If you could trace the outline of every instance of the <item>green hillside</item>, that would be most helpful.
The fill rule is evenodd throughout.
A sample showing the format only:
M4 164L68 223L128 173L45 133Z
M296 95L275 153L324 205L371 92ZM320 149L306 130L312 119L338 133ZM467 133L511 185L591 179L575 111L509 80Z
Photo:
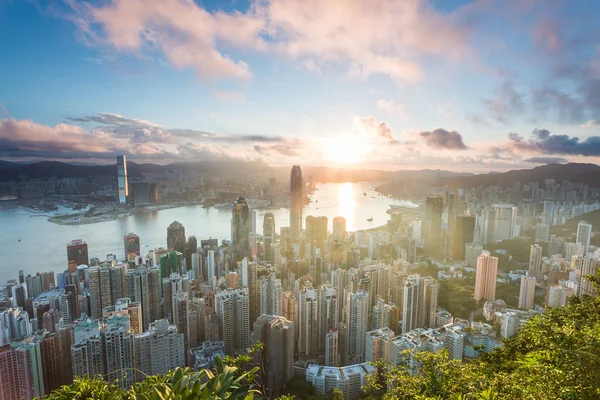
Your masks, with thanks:
M596 210L589 213L584 214L576 218L569 220L566 224L559 226L551 226L551 234L554 234L559 237L563 237L574 241L576 236L577 226L580 221L585 221L592 224L592 230L596 231L600 230L600 210ZM600 246L600 235L592 235L591 244L595 246Z

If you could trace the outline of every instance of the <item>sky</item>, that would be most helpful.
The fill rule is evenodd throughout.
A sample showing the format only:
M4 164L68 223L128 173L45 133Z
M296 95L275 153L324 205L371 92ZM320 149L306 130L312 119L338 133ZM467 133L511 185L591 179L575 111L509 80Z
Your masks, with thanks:
M349 168L404 169L434 168L473 172L527 168L551 162L600 162L600 3L596 0L209 0L0 0L0 159L11 161L57 160L67 162L114 163L116 154L126 154L131 161L160 163L207 160L261 160L271 165L318 165Z

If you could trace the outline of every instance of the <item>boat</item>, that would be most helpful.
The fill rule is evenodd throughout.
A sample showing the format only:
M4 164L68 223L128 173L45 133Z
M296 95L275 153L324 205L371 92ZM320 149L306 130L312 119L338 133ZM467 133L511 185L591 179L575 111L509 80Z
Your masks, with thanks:
M370 218L366 220L369 222L372 222L373 220L373 219L371 216Z

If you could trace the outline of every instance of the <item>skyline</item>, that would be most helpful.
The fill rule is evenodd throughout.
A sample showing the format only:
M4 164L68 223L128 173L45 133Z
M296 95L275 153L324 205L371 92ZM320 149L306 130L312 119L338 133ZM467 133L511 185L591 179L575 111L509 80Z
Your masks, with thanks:
M600 73L599 34L592 20L600 5L586 0L573 5L565 1L405 1L379 0L366 6L361 2L278 1L208 1L201 4L186 0L145 2L137 1L76 2L72 1L8 2L0 5L0 35L10 38L3 52L0 79L0 159L11 161L55 160L73 162L113 163L118 153L133 161L162 163L219 159L262 160L271 165L322 165L347 168L400 169L437 168L458 171L482 171L526 168L549 162L599 162L600 151Z

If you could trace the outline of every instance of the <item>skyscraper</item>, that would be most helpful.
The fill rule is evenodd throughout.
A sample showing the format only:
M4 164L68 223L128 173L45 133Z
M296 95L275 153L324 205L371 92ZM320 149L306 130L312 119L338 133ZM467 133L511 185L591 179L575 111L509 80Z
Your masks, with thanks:
M225 353L228 355L234 355L236 351L249 347L250 340L249 335L250 331L249 314L249 301L247 289L243 288L244 289L228 290L219 291L215 296L215 310L219 319L220 331L225 347Z
M188 317L188 292L180 291L173 294L171 304L172 310L171 312L172 322L177 328L177 332L183 334L184 342L184 347L186 354L189 347L190 332L189 325L190 321Z
M481 299L490 300L495 300L498 263L498 258L491 256L488 251L483 251L477 260L476 275L474 299L479 302Z
M129 194L127 168L126 156L117 156L117 166L118 198L118 202L123 205L127 203L127 198Z
M264 253L263 257L265 261L272 261L271 249L271 245L275 242L275 234L276 230L274 214L270 212L264 214L263 227Z
M535 277L537 281L541 282L543 281L542 264L542 253L543 249L539 244L535 244L530 247L529 270L529 277Z
M346 345L347 363L354 364L365 362L366 334L368 330L369 316L369 310L371 306L368 293L364 291L348 294L347 305L347 338Z
M443 207L443 197L427 197L426 202L425 216L422 222L422 231L425 243L425 252L430 255L434 256L439 255L442 249L441 231Z
M185 254L186 242L185 229L183 225L178 221L173 221L167 229L167 248L171 251L176 251Z
M291 170L290 183L290 222L291 236L294 241L299 240L302 229L302 217L303 195L303 182L301 169L299 165L294 165Z
M421 316L422 320L419 325L424 328L434 328L436 324L437 301L438 297L439 286L436 280L430 277L427 277L422 279L421 283L423 284L423 299Z
M194 235L190 235L192 236L189 236L186 243L185 256L186 265L185 266L187 271L192 270L193 268L193 263L192 259L194 254L196 253L198 249L198 244L197 239Z
M185 366L184 335L178 332L175 325L170 325L167 319L162 319L151 323L148 330L135 336L136 369L146 375L166 374L170 370ZM141 380L141 375L137 380Z
M314 356L318 350L319 332L319 315L320 309L318 301L318 296L316 291L309 283L308 287L301 289L299 293L298 312L298 352L307 356Z
M306 231L308 242L312 245L314 241L316 247L313 248L313 254L315 249L321 249L322 253L324 250L324 243L327 238L327 217L323 216L317 217L308 215L306 218Z
M290 381L293 376L294 348L294 328L292 323L281 316L267 315L261 315L254 324L252 338L252 343L260 342L264 344L264 348L259 352L258 357L263 357L267 360L266 364L263 385L269 390L264 394L269 398L275 398L280 396L285 385Z
M346 222L345 218L341 216L338 216L334 218L333 219L332 236L334 240L339 241L337 242L342 242L346 233Z
M126 295L132 302L136 302L140 304L142 313L142 325L145 330L150 323L161 318L161 283L160 279L161 273L159 267L152 267L148 268L144 266L140 266L134 270L130 270L125 273L125 287Z
M29 363L26 350L20 348L12 349L8 346L0 347L0 383L0 399L4 400L17 399L30 399L34 396L30 374Z
M484 244L492 243L496 241L512 239L517 235L517 226L516 222L518 208L510 204L493 204L491 208L487 208L483 211L481 220L480 235L481 243Z
M404 282L402 306L402 333L405 333L419 327L419 318L422 310L423 294L423 287L420 283L420 279L418 274L408 276Z
M124 236L124 240L125 258L128 261L133 261L136 257L140 255L140 241L139 236L131 232Z
M258 284L259 288L259 306L260 314L275 315L281 315L281 295L282 291L281 280L277 279L275 273L271 273L267 276L260 277Z
M454 234L453 253L453 260L465 260L465 251L467 243L472 243L474 238L475 224L475 217L471 216L457 216L456 218Z
M80 239L72 240L71 243L67 244L67 251L68 265L69 273L74 273L78 265L89 265L88 248L87 243Z
M578 224L577 231L576 243L583 245L584 249L584 254L586 254L589 250L590 243L592 230L592 225L584 221L580 221Z
M110 267L106 266L98 267L99 266L89 267L88 274L89 272L89 281L90 301L91 317L94 319L102 318L102 313L104 308L113 304L111 296L111 290Z
M519 308L529 310L533 307L534 301L535 292L536 278L533 276L526 277L524 275L521 279L520 286L519 302L518 304Z
M339 331L335 328L329 328L328 332L326 336L325 355L325 366L330 366L335 367L339 366Z
M249 236L249 207L244 197L238 197L233 204L232 209L231 234L232 241L235 247L236 261L239 261L245 257L250 257Z
M106 325L102 331L103 355L106 361L106 380L110 382L118 380L117 384L124 389L128 389L133 385L135 378L133 371L135 354L134 353L134 332L130 328L128 315L119 315L117 316L112 316L107 319Z
M579 296L588 295L592 296L596 295L597 291L591 281L586 277L589 275L595 275L597 270L600 266L600 259L588 254L583 260L581 271L581 280L579 288Z
M570 263L572 259L573 256L583 257L584 253L584 246L580 243L576 243L568 242L565 246L565 260Z

